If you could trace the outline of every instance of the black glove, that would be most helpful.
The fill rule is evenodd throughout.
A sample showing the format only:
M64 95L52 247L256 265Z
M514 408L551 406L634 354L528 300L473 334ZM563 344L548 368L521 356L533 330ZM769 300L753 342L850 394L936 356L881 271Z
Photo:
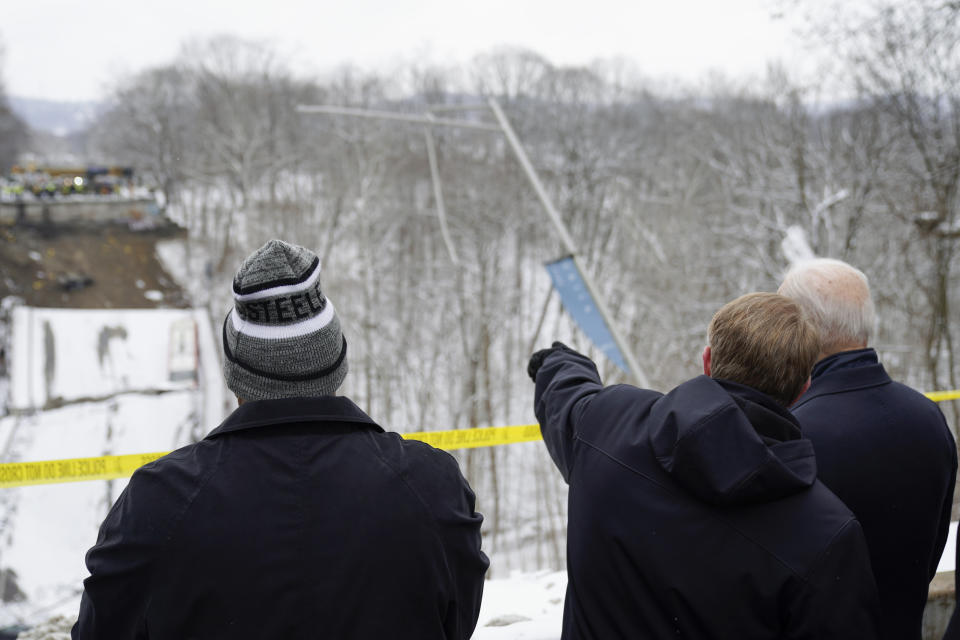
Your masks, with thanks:
M532 354L528 363L527 372L531 379L535 382L537 373L541 367L546 357L550 354L556 351L561 350L571 351L571 349L559 341L555 341L550 348L541 349Z

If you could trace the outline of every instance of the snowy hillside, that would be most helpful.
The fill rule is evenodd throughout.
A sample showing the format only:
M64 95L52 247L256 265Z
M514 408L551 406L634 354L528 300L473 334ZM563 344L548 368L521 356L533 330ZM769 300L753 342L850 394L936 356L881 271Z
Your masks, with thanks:
M0 490L0 520L2 531L0 542L0 565L13 572L6 590L14 589L22 593L23 601L8 603L0 610L0 627L20 621L36 623L53 613L76 613L76 594L86 573L83 561L84 551L94 543L99 525L113 501L126 484L125 480L31 486ZM196 392L180 391L160 396L126 395L102 402L82 404L25 416L8 416L0 421L0 440L12 454L12 461L28 461L168 450L187 443L195 420Z
M42 460L171 450L195 440L224 417L222 385L213 337L203 313L180 310L77 310L14 308L11 346L10 415L0 419L0 441L3 462ZM15 598L0 610L0 627L17 622L35 623L54 613L76 613L77 591L86 573L82 556L95 540L99 524L127 480L32 486L0 490L0 569L0 591Z

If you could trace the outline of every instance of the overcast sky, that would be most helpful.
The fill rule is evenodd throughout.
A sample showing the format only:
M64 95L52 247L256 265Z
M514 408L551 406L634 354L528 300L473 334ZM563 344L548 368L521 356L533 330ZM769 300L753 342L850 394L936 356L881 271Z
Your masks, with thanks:
M791 68L807 58L792 33L791 20L773 17L785 0L480 0L465 3L452 0L194 0L165 0L147 3L134 0L10 0L4 3L0 34L6 53L1 73L9 95L66 100L97 100L114 78L174 59L184 39L226 34L271 41L293 61L295 69L322 72L350 62L365 68L387 68L392 64L424 57L433 62L466 62L474 55L504 44L530 48L557 64L587 63L598 58L622 57L632 62L645 77L688 81L704 77L710 70L741 78L762 73L768 61L779 60Z

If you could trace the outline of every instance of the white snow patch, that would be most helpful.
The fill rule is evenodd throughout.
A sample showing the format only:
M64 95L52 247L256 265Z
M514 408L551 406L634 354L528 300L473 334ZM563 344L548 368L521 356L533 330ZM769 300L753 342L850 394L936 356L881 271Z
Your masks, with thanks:
M955 570L956 562L956 551L957 531L958 523L955 521L950 523L948 532L948 536L944 550L937 567L936 573L946 572Z
M513 573L508 578L488 580L485 586L481 609L476 630L472 638L478 640L558 640L561 634L563 605L567 581L566 571L557 572Z
M18 307L13 312L11 358L11 407L21 410L41 408L53 400L69 401L132 391L157 391L194 388L195 380L172 380L170 368L171 337L175 323L194 320L195 314L190 310L85 310Z
M155 290L148 290L144 292L144 297L149 300L156 302L160 302L164 299L164 295L161 291Z
M177 282L197 307L207 307L213 310L215 314L224 313L232 306L232 275L220 282L214 278L213 259L202 245L182 240L172 240L156 243L156 254L164 268Z

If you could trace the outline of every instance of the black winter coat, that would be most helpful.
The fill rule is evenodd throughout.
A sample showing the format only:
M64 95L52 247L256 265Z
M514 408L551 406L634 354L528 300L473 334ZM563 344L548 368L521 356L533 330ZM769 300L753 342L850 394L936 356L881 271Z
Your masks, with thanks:
M768 640L779 638L866 640L877 638L877 598L861 528L849 510L817 478L811 443L801 438L796 419L766 396L748 387L700 375L666 395L625 385L603 388L595 366L587 357L566 350L549 354L536 377L535 409L549 452L569 485L568 582L563 628L563 640L667 639Z
M811 387L792 408L805 437L812 441L817 457L819 478L853 511L863 528L881 601L883 638L890 640L920 640L929 582L934 575L947 538L957 466L957 454L953 438L937 405L918 392L889 378L873 349L863 349L831 355L814 365Z
M178 450L137 470L103 523L97 543L86 556L89 570L73 640L306 639L469 639L476 624L488 561L481 549L481 516L474 511L474 496L453 457L427 445L385 432L346 397L322 397L249 402L242 405L202 441Z

